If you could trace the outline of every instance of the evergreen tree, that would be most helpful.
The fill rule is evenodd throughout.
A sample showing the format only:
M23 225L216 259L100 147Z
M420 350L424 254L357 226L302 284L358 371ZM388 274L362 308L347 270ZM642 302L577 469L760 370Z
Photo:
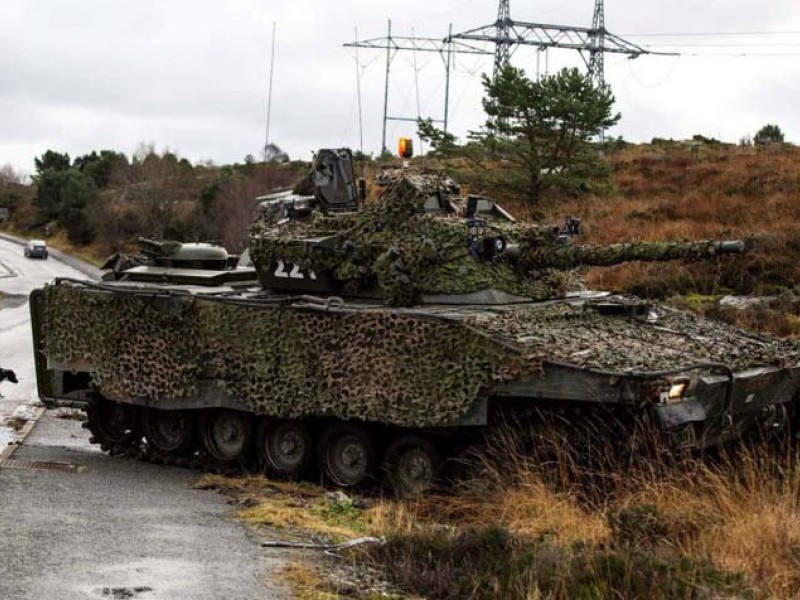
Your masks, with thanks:
M482 130L470 133L470 138L479 144L493 158L510 162L524 172L529 200L536 203L544 191L553 186L566 183L572 186L580 186L597 171L598 151L590 146L590 140L618 122L620 115L611 112L615 100L609 86L598 86L587 76L575 69L564 69L555 74L532 80L526 76L523 70L508 66L494 80L484 75L483 82L486 94L483 105L488 118Z

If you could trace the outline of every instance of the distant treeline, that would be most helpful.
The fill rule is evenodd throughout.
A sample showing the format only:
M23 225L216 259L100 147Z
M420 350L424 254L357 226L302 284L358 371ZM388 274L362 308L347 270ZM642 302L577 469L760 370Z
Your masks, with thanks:
M130 157L112 150L102 150L71 158L68 154L50 150L35 159L35 172L29 185L9 166L0 170L0 207L9 210L11 226L26 233L51 234L62 230L70 243L76 246L93 245L99 254L130 248L139 236L167 239L220 241L234 253L242 250L258 196L292 186L307 170L307 163L292 162L281 152L271 154L269 162L257 162L249 155L244 162L225 166L196 165L170 151L157 152L152 145L143 145Z

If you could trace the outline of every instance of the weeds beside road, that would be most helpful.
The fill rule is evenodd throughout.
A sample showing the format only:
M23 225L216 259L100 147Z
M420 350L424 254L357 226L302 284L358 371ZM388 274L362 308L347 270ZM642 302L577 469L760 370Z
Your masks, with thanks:
M589 472L565 453L546 463L539 453L524 456L501 446L481 457L479 470L470 478L441 493L408 500L328 494L316 485L272 482L260 477L232 479L206 477L198 485L220 489L234 496L242 507L238 516L253 526L277 527L288 536L320 536L338 539L368 535L385 536L385 546L353 549L345 555L357 580L360 568L376 572L403 592L432 599L625 598L800 598L800 463L796 454L742 448L708 461L685 457L679 461L645 458ZM337 588L353 595L352 585L299 566L288 577L311 598L337 598Z

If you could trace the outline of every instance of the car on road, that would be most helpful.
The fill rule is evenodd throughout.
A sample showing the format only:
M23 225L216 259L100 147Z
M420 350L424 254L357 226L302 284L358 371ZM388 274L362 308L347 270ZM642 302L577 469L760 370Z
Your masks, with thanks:
M48 259L48 250L46 242L39 240L30 240L25 247L24 254L26 258L39 258Z

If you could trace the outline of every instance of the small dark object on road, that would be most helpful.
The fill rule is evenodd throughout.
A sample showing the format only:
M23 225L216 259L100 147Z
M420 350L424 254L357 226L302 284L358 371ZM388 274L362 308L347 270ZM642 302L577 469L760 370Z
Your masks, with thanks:
M13 370L5 369L0 368L0 382L7 380L15 384L19 382Z

